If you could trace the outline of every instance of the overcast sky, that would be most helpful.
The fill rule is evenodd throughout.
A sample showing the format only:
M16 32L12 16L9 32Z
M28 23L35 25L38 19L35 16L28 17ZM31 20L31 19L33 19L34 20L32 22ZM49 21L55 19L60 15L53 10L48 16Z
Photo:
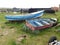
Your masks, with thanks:
M60 3L60 0L0 0L0 8L11 8L15 7L20 8L47 8L57 6L58 7Z

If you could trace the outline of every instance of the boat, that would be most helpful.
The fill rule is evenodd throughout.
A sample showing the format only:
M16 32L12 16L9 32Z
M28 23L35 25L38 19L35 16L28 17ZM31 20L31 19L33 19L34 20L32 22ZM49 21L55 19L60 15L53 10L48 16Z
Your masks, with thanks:
M54 26L57 22L57 19L55 18L38 18L40 19L35 19L31 20L33 19L30 20L26 20L26 25L29 29L34 30L39 30L47 28Z
M5 16L6 20L13 21L25 20L35 18L42 16L44 12L44 10L40 10L42 11L39 11L32 13L24 15L7 15Z

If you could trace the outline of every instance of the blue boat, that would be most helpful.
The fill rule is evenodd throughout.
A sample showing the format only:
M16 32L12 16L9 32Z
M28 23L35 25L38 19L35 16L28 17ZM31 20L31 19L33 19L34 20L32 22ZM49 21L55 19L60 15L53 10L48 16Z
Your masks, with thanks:
M5 16L6 20L13 21L25 20L35 18L42 16L44 12L44 10L40 10L42 11L39 11L32 13L24 15L7 15Z

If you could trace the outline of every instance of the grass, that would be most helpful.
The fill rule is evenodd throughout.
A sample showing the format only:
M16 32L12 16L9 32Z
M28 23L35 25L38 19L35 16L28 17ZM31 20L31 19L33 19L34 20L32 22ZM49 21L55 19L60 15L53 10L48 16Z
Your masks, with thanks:
M16 21L15 23L11 23L10 22L6 24L5 22L9 22L4 18L6 14L6 13L0 13L0 34L3 34L4 33L4 34L7 33L6 35L0 35L0 45L47 45L48 41L51 36L56 36L58 38L58 40L60 40L60 32L55 32L55 30L57 30L60 29L59 27L58 28L52 27L51 28L44 29L42 31L39 31L39 34L34 34L31 31L30 32L28 31L26 32L26 31L24 31L25 29L23 27L24 26L25 22L17 23ZM56 12L56 15L53 15L53 14L45 14L42 16L42 18L57 18L59 23L60 22L60 12ZM24 40L18 44L16 44L16 39L17 39L17 37L19 37L20 35L26 34L27 35L27 39ZM8 33L7 32L8 32Z

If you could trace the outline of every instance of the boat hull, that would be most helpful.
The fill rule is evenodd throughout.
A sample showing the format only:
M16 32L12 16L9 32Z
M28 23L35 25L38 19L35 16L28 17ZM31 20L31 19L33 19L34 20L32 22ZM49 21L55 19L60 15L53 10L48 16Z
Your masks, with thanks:
M5 16L6 20L15 21L16 20L20 21L21 20L25 20L35 18L39 17L43 15L44 10L36 12L30 14L24 15L7 15Z
M51 27L57 22L52 21L54 20L46 19L42 18L44 19L39 18L41 19L28 20L26 22L26 26L32 30L39 30ZM35 21L35 22L39 22L35 24L36 23L32 23ZM39 23L39 24L38 25L38 23ZM40 24L41 24L41 25L40 26Z

